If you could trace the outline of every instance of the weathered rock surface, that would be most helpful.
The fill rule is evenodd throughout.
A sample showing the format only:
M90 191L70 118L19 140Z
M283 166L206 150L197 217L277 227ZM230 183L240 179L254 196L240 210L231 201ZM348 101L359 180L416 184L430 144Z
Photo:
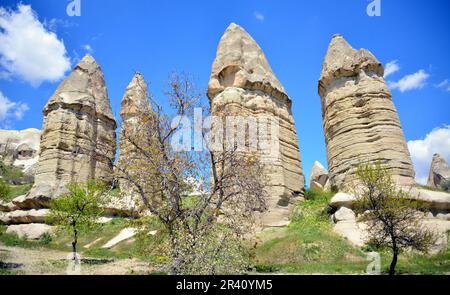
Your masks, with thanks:
M31 206L47 206L50 198L60 195L68 182L83 182L95 178L111 182L113 174L113 162L115 158L116 142L116 122L113 116L102 71L92 56L88 54L77 64L71 74L61 83L44 108L44 122L40 145L40 156L35 177L35 184L26 197Z
M11 225L7 227L6 233L11 234L15 234L20 238L25 238L29 240L37 240L41 239L44 234L51 234L53 230L53 227L49 225L44 224L40 224L32 223L31 224L27 224Z
M354 196L346 193L339 192L333 196L330 202L330 206L331 206L334 208L338 208L344 206L348 208L352 208L356 199Z
M326 170L320 162L316 161L315 161L311 170L311 172L309 182L309 188L312 189L316 188L321 189L325 189L326 186L329 179L328 171Z
M0 212L9 212L10 210L9 206L4 201L0 200Z
M48 209L33 209L31 210L18 210L12 211L2 215L1 219L2 223L7 224L15 224L36 223L44 223L45 221L46 216L48 215L49 211Z
M414 198L421 200L426 203L429 208L433 210L445 210L449 211L450 209L450 193L442 192L438 191L434 191L423 189L417 189L415 188L410 191L410 195Z
M322 114L331 184L344 191L355 184L356 177L355 172L359 163L374 163L378 161L389 169L395 180L400 186L410 186L414 184L414 170L395 106L388 87L383 77L384 69L381 63L366 49L354 50L341 35L335 35L330 44L323 64L323 68L319 82L319 92L322 102Z
M334 213L333 218L334 222L347 221L349 221L356 220L356 216L354 212L350 209L346 207L341 207Z
M40 130L36 129L26 129L21 131L9 130L0 130L0 152L3 156L3 161L8 165L13 165L23 170L27 174L33 175L33 168L38 161L39 155Z
M146 140L149 140L153 131L151 116L152 108L148 99L148 87L143 77L140 73L136 73L126 89L122 102L120 116L121 114L122 122L120 140L120 155L116 171L120 177L119 182L121 190L121 195L113 199L110 206L111 213L115 215L135 215L144 210L142 202L136 188L127 179L128 176L134 179L141 173L145 173L142 170L148 160L137 151L134 142L141 143Z
M434 154L433 157L430 169L427 185L434 188L441 188L441 183L446 180L450 180L450 167L448 163L438 154Z
M216 58L212 66L212 71L207 92L211 105L212 114L222 113L226 115L248 117L255 119L260 123L264 120L268 122L279 121L278 138L270 149L258 147L258 154L266 170L266 174L268 179L266 188L270 196L267 201L268 209L262 216L262 224L268 226L275 226L288 223L289 218L293 205L304 192L304 182L297 136L293 117L291 111L291 100L273 72L262 50L252 37L242 28L235 24L231 24L227 29L222 37L218 46Z
M366 225L362 223L359 223L355 220L346 220L337 222L334 226L334 231L349 241L353 245L358 247L362 247L366 243L367 239Z

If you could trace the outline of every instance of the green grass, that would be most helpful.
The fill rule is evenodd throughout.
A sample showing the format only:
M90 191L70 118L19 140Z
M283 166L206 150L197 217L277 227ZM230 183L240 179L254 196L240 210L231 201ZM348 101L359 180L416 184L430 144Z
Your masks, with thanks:
M362 273L365 269L367 264L363 252L353 247L345 240L333 232L329 214L330 209L327 205L334 193L325 193L315 190L308 190L305 196L306 200L295 209L291 224L285 229L273 229L263 233L260 237L263 241L256 249L256 269L271 269L279 272L294 273Z
M418 188L431 191L443 192L447 192L444 189L440 188L436 188L425 185L417 185Z
M333 224L330 217L330 209L328 205L333 193L326 193L316 190L308 190L305 196L306 200L296 208L291 224L287 228L273 229L263 232L259 237L262 242L256 247L254 260L256 271L261 272L295 273L348 274L364 274L368 264L364 251L353 246L333 231ZM400 256L397 269L399 273L441 274L450 272L450 251L446 250L436 255L427 255L415 253L406 253ZM390 252L381 252L381 271L387 273L391 258Z
M77 247L77 251L85 257L108 259L118 259L137 258L142 260L159 262L161 258L157 253L150 253L147 248L153 245L156 250L156 243L161 243L161 239L158 235L149 237L149 241L141 242L136 242L134 238L122 242L110 249L105 249L101 248L104 244L116 236L124 228L136 225L134 221L119 217L113 219L109 222L101 225L96 229L89 232L83 232L79 233ZM51 236L45 236L38 241L29 241L12 234L5 234L6 226L0 224L0 243L7 246L26 248L44 248L68 252L72 251L72 237L70 233L65 231L58 231ZM90 244L89 248L85 247Z

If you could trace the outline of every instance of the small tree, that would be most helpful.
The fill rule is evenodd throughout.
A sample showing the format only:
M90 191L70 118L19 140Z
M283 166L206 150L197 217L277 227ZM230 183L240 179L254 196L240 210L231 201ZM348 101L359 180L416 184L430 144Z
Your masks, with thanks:
M171 77L167 94L168 100L177 117L169 116L151 96L152 112L140 114L138 132L123 130L121 140L133 148L134 156L125 163L116 166L117 177L128 184L140 197L144 205L163 226L168 238L168 255L170 259L170 274L231 274L243 272L248 265L245 256L245 237L250 235L253 225L253 214L255 210L264 211L267 194L264 188L264 175L261 163L257 157L239 152L236 147L218 152L207 150L200 152L175 150L172 145L176 134L185 127L181 118L192 117L195 107L201 106L200 101L201 96L194 86L189 76L174 73ZM188 179L200 180L202 193L195 197L189 196L192 189Z
M51 206L51 210L48 218L50 223L52 223L69 232L72 236L72 241L73 259L77 261L76 249L79 233L90 230L98 226L96 219L102 214L102 205L106 203L106 188L104 184L95 180L91 180L86 183L72 183L67 186L68 192L60 197L52 201Z
M434 236L432 232L424 227L422 221L424 217L423 211L426 209L423 203L418 200L411 197L409 193L398 188L392 178L388 170L379 163L374 165L366 164L361 164L358 168L357 175L361 184L357 190L357 200L356 205L357 209L362 215L360 220L366 223L370 241L376 246L381 247L386 247L391 249L393 257L390 265L389 274L394 275L398 257L402 250L407 249L414 249L425 253L434 241Z

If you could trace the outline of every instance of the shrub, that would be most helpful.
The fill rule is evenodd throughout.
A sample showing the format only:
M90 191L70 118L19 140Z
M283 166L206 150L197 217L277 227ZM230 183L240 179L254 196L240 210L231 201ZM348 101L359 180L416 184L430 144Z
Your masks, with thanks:
M0 199L3 200L7 201L10 195L11 191L10 186L2 179L0 179Z

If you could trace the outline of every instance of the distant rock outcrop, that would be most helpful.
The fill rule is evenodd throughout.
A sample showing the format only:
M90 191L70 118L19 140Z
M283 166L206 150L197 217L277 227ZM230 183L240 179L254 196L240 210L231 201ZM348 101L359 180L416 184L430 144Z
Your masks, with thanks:
M21 169L22 169L25 174L34 175L36 165L38 161L39 157L40 130L36 129L27 129L22 131L8 130L0 130L0 152L3 162L8 165L12 165Z
M434 154L433 157L430 169L427 185L434 188L441 188L441 183L444 181L450 180L450 167L448 163L438 154Z
M315 188L325 190L329 189L329 177L328 172L319 161L315 161L311 170L311 172L309 182L309 188L311 189L315 189Z
M113 176L113 162L115 158L116 146L116 122L112 112L102 71L92 56L88 54L77 64L72 72L59 86L46 105L43 110L44 118L43 128L40 145L40 155L33 188L17 207L25 209L48 206L48 202L51 198L59 195L65 190L65 186L71 182L84 182L90 179L101 179L107 182L111 181Z
M264 120L271 122L279 120L279 140L272 148L277 149L276 153L258 148L258 154L267 172L265 173L268 179L266 187L270 197L267 201L268 211L262 215L262 224L268 226L279 226L287 223L293 206L299 196L303 195L304 187L304 182L297 135L291 110L291 100L273 72L262 50L252 37L241 27L233 23L227 29L222 37L218 46L216 58L212 66L212 71L207 92L211 105L212 115L217 114L218 109L223 114L230 116L252 117L260 122Z
M383 77L384 69L381 63L366 49L354 50L341 35L335 35L330 44L324 62L319 84L319 92L322 102L322 113L331 185L343 190L347 190L349 186L353 186L356 179L355 173L359 163L372 163L379 162L387 167L395 180L401 186L410 186L415 184L414 177L415 173L396 109L392 100L390 91Z

